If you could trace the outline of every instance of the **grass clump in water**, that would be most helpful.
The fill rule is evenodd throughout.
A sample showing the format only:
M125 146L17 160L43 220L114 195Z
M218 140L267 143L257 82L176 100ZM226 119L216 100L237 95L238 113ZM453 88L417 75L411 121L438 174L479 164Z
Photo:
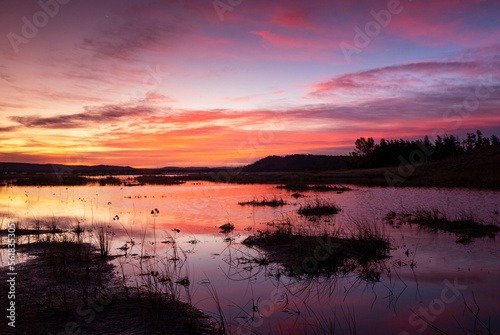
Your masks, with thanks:
M119 186L123 184L122 180L121 180L118 178L111 176L107 176L104 178L102 178L98 180L99 185L102 186L111 185L115 186Z
M435 208L430 210L420 209L400 213L390 212L386 215L385 219L388 223L393 224L397 222L401 223L416 224L425 229L437 231L437 230L455 233L455 234L459 235L456 241L457 243L468 244L474 241L473 239L487 236L494 239L496 233L500 230L498 226L491 224L487 225L476 220L472 214L463 214L458 218L453 220L448 218L446 214Z
M277 228L273 231L264 231L245 239L242 243L248 247L257 248L265 252L268 260L282 265L288 270L290 275L326 275L345 274L357 270L361 278L372 281L378 281L383 267L378 266L381 260L388 257L390 245L388 238L376 227L366 222L355 223L351 232L347 234L338 231L331 233L325 233L321 235L309 235L303 232L295 231L292 223L288 220L284 220L281 224L271 224Z
M316 185L302 184L298 183L300 184L290 184L278 185L277 188L280 189L284 189L288 191L297 192L311 191L320 192L328 192L333 191L340 192L349 191L352 189L348 187L343 185L337 185L333 186L327 185Z
M136 182L140 185L150 184L151 185L176 185L183 184L184 182L172 176L150 175L144 175L140 176L137 176L134 178Z
M221 231L219 232L222 233L227 234L233 231L235 227L231 222L229 222L225 224L218 227Z
M18 186L77 186L81 186L89 184L94 182L94 180L87 177L69 174L42 174L40 175L24 176L20 178L7 181L7 185Z
M263 200L258 201L260 200L255 199L251 201L243 202L239 202L238 204L242 206L248 205L255 206L261 206L278 207L283 206L287 204L288 203L281 198L279 199L276 198L269 200L264 197Z
M309 202L303 205L299 209L297 213L306 216L316 216L336 214L340 212L341 208L333 202L328 201L317 198L314 202Z

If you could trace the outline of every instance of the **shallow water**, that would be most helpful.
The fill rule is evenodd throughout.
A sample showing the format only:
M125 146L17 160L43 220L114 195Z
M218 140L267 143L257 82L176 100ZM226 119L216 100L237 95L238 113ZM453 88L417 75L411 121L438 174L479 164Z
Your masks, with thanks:
M33 226L37 221L42 225L56 225L62 228L74 227L78 224L88 230L94 228L94 236L86 235L86 239L95 242L95 227L104 224L113 231L112 250L113 254L125 254L118 248L128 244L127 256L115 259L120 274L124 274L131 286L147 279L139 274L157 270L169 273L174 281L188 277L190 284L187 289L178 283L170 288L183 299L188 300L208 314L220 319L216 302L217 298L230 333L235 334L295 334L350 333L409 334L435 333L431 326L415 315L419 315L436 327L450 334L463 333L462 329L472 330L476 321L478 331L485 331L468 307L475 313L479 305L479 320L490 325L493 333L500 331L500 294L498 288L500 281L500 245L497 239L481 238L466 246L455 243L457 236L450 233L435 233L404 225L398 228L383 223L382 218L390 211L438 208L452 218L471 213L478 221L500 225L500 192L454 189L392 188L374 188L351 186L354 190L338 194L334 192L320 193L304 192L305 198L294 199L287 191L278 189L273 185L239 185L191 182L183 185L118 187L113 186L75 187L0 187L0 211L4 227L9 221L19 221L21 226ZM391 257L384 262L384 270L378 282L365 281L356 273L326 278L288 277L277 264L260 265L248 261L263 255L239 243L254 231L267 229L266 222L288 218L303 230L320 232L341 227L348 231L355 221L365 221L383 228L390 237L392 244ZM312 222L296 215L299 205L317 198L333 200L342 208L342 212ZM283 197L289 204L279 208L240 206L238 202L264 198ZM227 235L220 233L217 227L228 222L235 224L235 230ZM156 253L156 257L142 260L140 256L150 256ZM160 211L157 215L150 214L153 209Z

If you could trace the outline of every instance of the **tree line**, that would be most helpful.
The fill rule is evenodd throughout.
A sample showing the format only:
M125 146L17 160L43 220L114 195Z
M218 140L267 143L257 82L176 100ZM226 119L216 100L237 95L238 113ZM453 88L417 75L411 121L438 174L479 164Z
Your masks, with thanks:
M467 138L461 141L457 136L449 135L437 136L433 143L427 135L423 139L413 140L387 140L383 138L377 144L372 137L367 138L361 137L355 141L355 148L353 152L350 152L351 166L358 168L370 168L391 166L395 166L401 164L401 157L408 157L414 152L419 151L423 153L427 161L434 160L440 160L448 157L452 157L469 151L492 146L499 145L500 143L498 136L492 134L490 137L484 136L479 129L474 133L467 133Z

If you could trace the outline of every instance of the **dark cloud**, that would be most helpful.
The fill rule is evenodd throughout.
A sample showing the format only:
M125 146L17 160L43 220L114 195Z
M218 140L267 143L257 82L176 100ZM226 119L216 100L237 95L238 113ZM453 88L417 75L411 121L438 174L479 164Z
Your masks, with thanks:
M11 82L12 81L12 77L6 73L2 72L0 72L0 79L2 79L8 82Z
M11 116L10 120L18 123L25 127L32 128L32 127L58 129L63 129L82 128L91 126L92 123L100 124L107 123L119 120L125 120L128 118L134 118L140 116L146 116L153 113L150 109L142 107L102 106L104 107L90 108L86 108L86 111L81 113L66 115L60 115L49 117L43 117L39 115L21 116Z
M10 132L14 131L18 129L18 126L10 126L6 127L0 127L0 133L5 132Z
M50 155L42 154L35 152L19 153L21 152L12 152L6 153L0 152L0 161L5 163L6 162L10 162L15 163L19 162L26 163L32 163L36 164L43 163L47 163L51 159Z

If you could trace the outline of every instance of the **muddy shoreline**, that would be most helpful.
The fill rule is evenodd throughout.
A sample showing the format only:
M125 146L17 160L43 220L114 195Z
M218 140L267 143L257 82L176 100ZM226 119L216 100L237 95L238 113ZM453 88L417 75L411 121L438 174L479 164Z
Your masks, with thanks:
M111 257L100 257L98 250L88 243L63 241L46 241L17 246L17 251L28 254L28 261L16 265L15 290L16 316L15 328L7 325L8 318L2 317L1 334L51 334L55 335L72 334L209 334L214 332L214 327L207 316L192 306L163 294L158 293L153 296L144 291L129 288L124 285L114 266L110 263ZM0 268L1 309L5 311L9 303L7 296L9 288L7 267Z

